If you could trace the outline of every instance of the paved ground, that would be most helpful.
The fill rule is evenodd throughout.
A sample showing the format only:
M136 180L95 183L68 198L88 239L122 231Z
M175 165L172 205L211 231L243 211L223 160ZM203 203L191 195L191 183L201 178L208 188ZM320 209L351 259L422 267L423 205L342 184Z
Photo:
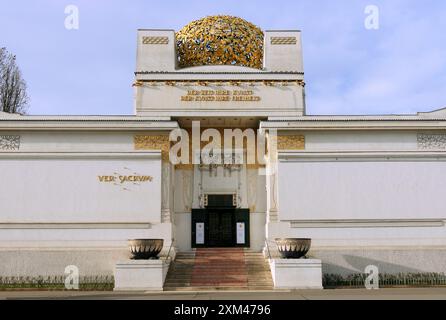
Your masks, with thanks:
M426 289L383 289L371 291L360 289L318 290L279 291L233 292L235 291L214 292L207 292L203 291L197 292L168 292L134 293L99 292L28 291L0 291L0 300L11 299L76 299L89 300L93 299L136 300L245 300L349 300L373 300L377 299L408 300L446 300L446 288L430 288Z

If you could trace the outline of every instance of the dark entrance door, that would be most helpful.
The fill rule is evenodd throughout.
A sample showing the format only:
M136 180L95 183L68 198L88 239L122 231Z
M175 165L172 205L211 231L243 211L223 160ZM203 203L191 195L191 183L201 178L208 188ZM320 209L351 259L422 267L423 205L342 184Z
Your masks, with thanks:
M234 225L234 210L229 209L213 209L211 208L207 210L208 230L208 240L207 242L208 246L216 246L223 247L232 246L234 243L234 234L235 230Z
M202 247L249 247L249 209L237 209L232 204L232 199L226 195L222 196L218 195L209 199L207 208L201 209L192 209L192 235L191 239L193 248Z

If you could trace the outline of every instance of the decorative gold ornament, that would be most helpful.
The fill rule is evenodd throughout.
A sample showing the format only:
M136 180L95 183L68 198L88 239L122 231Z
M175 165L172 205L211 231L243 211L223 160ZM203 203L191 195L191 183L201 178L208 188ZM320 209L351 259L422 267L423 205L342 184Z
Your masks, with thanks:
M297 43L297 38L295 37L271 37L271 45L296 45Z
M306 83L302 80L298 80L296 81L297 85L299 85L303 87L305 87Z
M304 150L305 148L305 136L303 135L286 135L284 136L277 136L277 150Z
M165 135L134 135L134 150L160 150L162 154L162 161L169 161L169 155L170 145L169 136Z
M218 16L211 16L191 22L176 33L179 67L186 67L208 65L235 65L261 69L263 65L263 42L264 36L262 31L252 23L237 17L220 15Z
M148 36L144 36L142 39L142 43L145 45L165 45L169 43L169 41L168 37L158 37Z
M133 84L132 86L134 87L138 87L143 86L143 82L139 80L136 80Z
M230 80L202 80L198 81L184 80L142 80L136 80L133 84L134 87L145 86L201 86L205 87L212 86L227 86L242 87L265 86L291 86L295 85L305 87L305 82L302 80L236 80L238 81Z
M194 165L192 164L176 164L175 167L176 170L187 170L189 171L194 169Z

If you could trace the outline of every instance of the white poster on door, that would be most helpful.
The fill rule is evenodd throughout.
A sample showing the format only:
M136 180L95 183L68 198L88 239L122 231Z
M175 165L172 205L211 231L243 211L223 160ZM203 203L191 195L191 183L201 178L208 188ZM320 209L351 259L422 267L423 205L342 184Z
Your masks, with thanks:
M204 244L204 223L196 223L196 244Z
M236 227L237 229L237 244L245 244L245 223L243 222L238 222Z

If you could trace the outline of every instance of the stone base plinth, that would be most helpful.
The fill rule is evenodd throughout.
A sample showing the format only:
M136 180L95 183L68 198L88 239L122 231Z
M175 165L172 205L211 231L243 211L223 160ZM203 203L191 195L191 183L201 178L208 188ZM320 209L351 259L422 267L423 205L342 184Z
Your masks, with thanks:
M323 289L322 282L322 265L321 260L309 259L271 259L269 261L274 284L274 288L279 289Z
M163 260L127 260L127 261L116 262L114 275L115 279L115 285L114 290L117 291L162 291L169 266L169 261Z

